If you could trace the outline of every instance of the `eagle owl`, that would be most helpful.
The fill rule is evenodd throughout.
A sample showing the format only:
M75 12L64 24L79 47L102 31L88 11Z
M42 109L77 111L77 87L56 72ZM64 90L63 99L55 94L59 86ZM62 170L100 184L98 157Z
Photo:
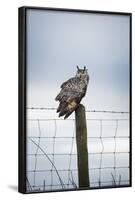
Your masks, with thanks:
M66 119L72 112L76 110L83 97L84 97L86 93L89 80L88 70L87 70L85 66L83 67L85 68L81 69L77 66L77 71L76 75L65 82L61 85L61 89L60 93L56 96L55 100L58 101L59 101L59 105L57 109L57 112L59 112L59 117L64 116L64 119Z

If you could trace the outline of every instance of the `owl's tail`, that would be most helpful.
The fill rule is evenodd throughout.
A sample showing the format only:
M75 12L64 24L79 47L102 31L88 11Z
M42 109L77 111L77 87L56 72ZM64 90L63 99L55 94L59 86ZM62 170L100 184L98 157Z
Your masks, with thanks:
M68 111L68 103L66 102L60 102L60 104L57 110L58 113L59 111L59 117L64 116Z
M60 102L59 106L57 110L58 113L59 111L59 117L64 116L65 115L64 119L65 119L71 115L73 111L75 111L78 106L78 104L74 101L76 100L73 100L69 102L64 101Z

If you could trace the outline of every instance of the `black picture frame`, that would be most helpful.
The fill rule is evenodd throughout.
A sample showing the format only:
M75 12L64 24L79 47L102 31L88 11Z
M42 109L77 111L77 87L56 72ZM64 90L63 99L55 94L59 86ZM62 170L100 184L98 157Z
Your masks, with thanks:
M26 29L26 13L28 9L39 10L46 10L66 12L88 13L108 14L115 15L129 16L130 18L130 42L129 40L130 49L129 47L130 53L129 51L130 55L129 54L130 59L129 63L130 67L129 79L130 79L129 89L130 93L130 113L129 118L130 126L129 124L130 130L130 167L129 165L130 171L130 175L129 173L130 180L130 184L128 185L117 186L113 187L114 186L109 186L101 187L100 190L101 189L127 187L131 187L132 185L132 13L122 12L101 11L91 10L72 9L45 7L39 7L23 6L18 9L19 13L18 15L19 17L19 26L18 24L19 30L19 53L18 51L19 59L19 78L18 82L19 86L19 92L18 90L19 96L19 119L18 124L19 122L18 139L18 163L19 161L18 170L18 190L19 192L24 194L31 193L40 193L45 192L43 191L37 191L27 192L26 187L26 130L27 126L26 119L26 106L27 108L26 102L27 86L27 82L26 75L27 77L26 68L26 62L27 58L26 54L27 48L26 49L27 44ZM58 190L59 193L59 191L69 191L76 190L74 191L81 190L82 189L72 189L68 190L66 189L64 190ZM94 187L96 188L88 188L89 190L94 189L99 189L98 187ZM54 191L44 191L46 192L54 192ZM87 188L83 188L83 190L87 190ZM57 191L57 190L55 190L56 193Z

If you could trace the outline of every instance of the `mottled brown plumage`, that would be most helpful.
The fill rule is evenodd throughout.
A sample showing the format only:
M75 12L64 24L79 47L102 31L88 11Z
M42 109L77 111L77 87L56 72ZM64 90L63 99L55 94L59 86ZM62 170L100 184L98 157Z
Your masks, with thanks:
M77 67L77 71L76 75L65 82L61 85L61 89L60 93L56 96L55 100L60 102L57 110L58 113L59 111L59 117L64 116L64 119L66 119L72 112L76 110L83 97L85 96L89 80L89 76L86 67L83 68L85 69L79 69L78 65Z

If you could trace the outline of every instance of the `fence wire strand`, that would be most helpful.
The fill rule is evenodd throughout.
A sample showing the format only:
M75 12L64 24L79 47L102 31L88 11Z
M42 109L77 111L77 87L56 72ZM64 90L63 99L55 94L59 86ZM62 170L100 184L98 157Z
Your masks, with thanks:
M127 114L130 112L126 111L119 111L105 110L86 110L86 112L92 112L97 113L95 112L100 113L100 112L103 113L113 113L116 114L114 113L119 114L117 113L122 114ZM29 107L26 109L33 110L57 110L57 108L51 107L50 108L44 107Z
M72 157L73 153L72 155L74 141L75 135L75 123L73 119L73 136L71 142L71 149L69 155L69 161L68 174L68 189L69 187L69 182L72 180L73 186L74 184L73 177L71 169L70 170L71 166ZM71 180L70 178L70 174L71 176L72 179Z
M38 134L39 132L38 141L37 148L35 154L35 163L34 170L34 174L33 177L34 175L34 179L33 188L34 188L36 181L36 175L37 163L38 155L37 157L38 153L38 152L40 144L41 131L40 126L40 121L39 120L37 121L38 125L38 131L39 129Z
M101 174L102 170L101 172L102 168L102 158L104 150L104 146L102 138L102 120L100 120L100 135L101 149L102 147L100 154L100 158L99 171L99 187L101 187Z

